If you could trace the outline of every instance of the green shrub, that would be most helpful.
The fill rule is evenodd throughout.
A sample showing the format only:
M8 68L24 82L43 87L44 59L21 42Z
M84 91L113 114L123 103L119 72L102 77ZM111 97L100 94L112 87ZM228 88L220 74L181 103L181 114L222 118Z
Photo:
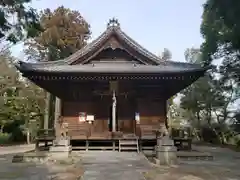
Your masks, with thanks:
M11 135L7 133L0 133L0 145L7 144L10 142L10 137Z
M238 147L236 148L240 148L240 141L239 137L235 137L235 145Z

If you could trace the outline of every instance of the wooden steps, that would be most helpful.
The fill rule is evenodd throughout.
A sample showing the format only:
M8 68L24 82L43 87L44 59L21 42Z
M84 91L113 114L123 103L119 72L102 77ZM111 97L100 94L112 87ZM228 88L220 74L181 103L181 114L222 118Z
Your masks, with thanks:
M139 145L137 137L136 139L120 139L119 142L119 152L123 151L121 150L127 150L125 151L132 150L137 150L135 151L139 152Z

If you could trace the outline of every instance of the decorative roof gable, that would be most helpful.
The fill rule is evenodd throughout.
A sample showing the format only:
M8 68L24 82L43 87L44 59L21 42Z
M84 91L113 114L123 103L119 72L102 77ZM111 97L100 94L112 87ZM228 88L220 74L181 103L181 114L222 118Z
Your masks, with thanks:
M145 64L146 64L158 65L165 62L160 58L147 50L140 45L121 30L119 22L115 19L111 19L108 24L106 31L103 33L96 39L78 51L67 58L66 57L65 62L68 64L83 64L87 62L93 57L103 50L103 49L110 48L114 50L114 49L118 48L123 49L140 61L141 61Z
M61 60L47 62L43 62L35 63L40 65L41 66L62 65L66 65L83 64L87 62L103 50L109 48L113 49L119 48L124 50L131 55L140 61L142 61L144 65L145 64L158 65L166 63L159 57L150 52L146 49L140 45L121 30L119 22L115 19L111 19L108 24L106 29L101 35L73 54L66 58Z
M124 62L122 67L119 66L122 64L118 64L115 69L116 72L118 68L122 68L123 72L127 71L132 70L132 67L126 67L134 65L134 71L139 70L150 71L166 73L165 70L169 72L182 72L195 71L201 70L206 71L199 65L194 64L172 61L165 61L160 58L147 50L131 38L125 33L121 30L119 22L115 19L111 19L108 24L106 30L97 38L78 51L71 55L65 59L61 60L46 62L30 63L20 62L15 66L21 71L40 71L65 72L80 71L83 69L90 69L86 65L90 61L92 62L89 64L95 64L94 61L97 60L93 58L100 54L99 53L106 49L110 49L114 50L117 49L121 49L127 52L132 57L136 60L137 59L140 63L136 66L136 61L132 61L128 63ZM98 64L93 66L94 71L98 71L99 69L107 71L109 70L108 66L111 67L111 63L110 65L109 62L102 65ZM116 62L113 61L112 63L118 63ZM77 67L73 67L74 64ZM124 68L129 68L125 70ZM156 67L149 67L154 66Z

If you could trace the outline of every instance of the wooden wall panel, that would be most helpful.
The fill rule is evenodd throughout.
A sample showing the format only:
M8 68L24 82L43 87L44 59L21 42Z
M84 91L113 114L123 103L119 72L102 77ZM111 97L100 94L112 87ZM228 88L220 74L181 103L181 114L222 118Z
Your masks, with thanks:
M145 99L141 99L137 101L137 107L138 111L140 114L140 124L143 125L159 125L159 123L164 123L166 119L165 106L166 106L165 101L157 100L158 101L148 100L147 98Z
M118 130L125 133L134 133L135 131L135 129L136 123L134 119L135 119L135 108L133 102L129 99L123 97L120 99L118 99L117 104L117 116L118 126Z
M109 108L106 101L102 100L97 100L99 101L93 101L89 102L83 101L85 102L63 102L62 105L62 112L63 120L68 123L73 125L74 124L82 124L87 122L79 122L79 112L84 112L89 115L94 115L95 121L90 125L91 131L92 133L97 132L101 132L108 131L108 122L109 112Z
M117 114L118 130L119 130L125 133L134 133L137 131L135 117L135 112L140 112L140 125L146 125L158 127L160 123L165 123L166 119L165 105L165 101L158 100L156 101L146 99L138 99L136 102L136 108L132 100L124 99L118 99L117 106ZM80 112L85 112L95 116L95 121L90 125L91 133L98 132L105 132L109 130L108 122L110 118L111 102L103 99L97 99L99 100L84 102L63 102L63 111L62 113L64 121L70 124L80 124L78 117Z

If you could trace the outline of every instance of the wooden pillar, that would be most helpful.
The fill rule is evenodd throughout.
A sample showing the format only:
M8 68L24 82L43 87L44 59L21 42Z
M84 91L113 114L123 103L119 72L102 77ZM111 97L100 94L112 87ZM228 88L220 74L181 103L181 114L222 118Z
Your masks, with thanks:
M46 92L45 104L44 115L44 123L43 127L44 129L48 129L49 127L49 116L50 104L50 100L51 94L48 92Z
M113 99L112 104L112 132L116 132L116 106L117 102L116 97L115 90L113 90L113 94L112 101Z
M54 120L54 127L56 139L57 141L61 136L60 127L61 129L59 121L61 119L59 119L61 115L61 100L57 97L55 97L55 105Z

